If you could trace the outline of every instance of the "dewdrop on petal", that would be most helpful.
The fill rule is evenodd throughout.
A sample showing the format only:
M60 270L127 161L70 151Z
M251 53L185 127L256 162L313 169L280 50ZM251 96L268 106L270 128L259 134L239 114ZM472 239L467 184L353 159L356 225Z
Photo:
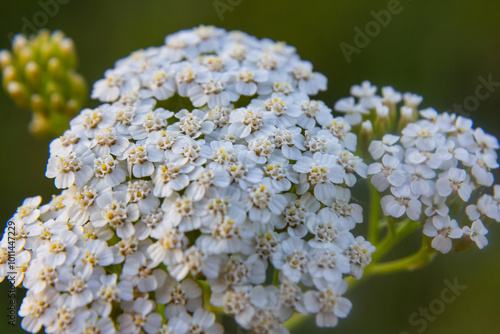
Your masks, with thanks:
M367 167L355 154L357 138L346 119L332 116L323 101L311 100L310 95L326 89L326 77L314 71L311 63L301 60L292 46L213 27L202 26L167 36L165 45L138 51L120 61L94 84L92 96L104 103L93 109L84 109L70 123L70 129L51 143L46 176L54 179L61 192L47 204L33 207L34 219L14 216L20 239L18 253L25 252L27 270L22 283L29 291L21 307L23 329L34 332L43 328L54 333L63 333L76 328L89 332L97 328L112 333L119 324L120 333L198 332L223 333L212 312L215 308L233 317L241 327L260 333L287 333L283 325L294 313L315 314L319 326L334 326L350 312L351 304L344 296L348 277L361 278L375 248L368 241L351 233L355 225L362 222L362 208L352 202L349 188L366 175ZM59 77L59 63L69 62L63 57L50 61L50 76ZM61 53L72 52L72 45L62 39ZM371 89L363 88L361 93L369 107ZM63 107L55 94L49 107ZM22 49L29 42L19 39L17 48ZM352 111L365 113L365 105Z

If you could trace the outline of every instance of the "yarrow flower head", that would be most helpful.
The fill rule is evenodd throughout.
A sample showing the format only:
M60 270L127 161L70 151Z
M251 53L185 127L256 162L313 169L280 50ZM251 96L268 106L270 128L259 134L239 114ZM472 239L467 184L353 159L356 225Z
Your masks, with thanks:
M301 60L292 46L213 27L202 26L167 36L163 46L141 50L121 60L94 85L92 97L104 103L95 109L85 109L71 122L69 130L51 144L46 174L62 192L42 207L39 196L25 200L11 220L16 224L16 256L23 261L23 276L16 282L29 289L20 311L23 329L36 333L42 328L52 333L82 332L87 333L223 333L222 327L206 305L220 307L242 327L260 333L286 333L283 323L295 313L315 314L319 326L331 327L348 315L352 305L344 296L349 275L361 279L364 267L369 264L374 247L362 237L350 232L363 219L361 206L352 202L349 188L366 175L367 167L356 154L356 135L350 130L377 100L368 86L355 91L364 100L356 104L352 99L339 103L336 108L348 116L334 118L325 104L310 97L326 88L326 77L314 71L311 63ZM398 204L397 214L417 214L417 204L435 194L467 196L474 185L470 175L459 169L439 171L439 188L436 192L405 178L415 173L415 180L432 179L425 170L409 171L398 158L384 158L383 165L369 168L369 174L381 174L378 189L394 188L391 201ZM498 144L482 132L474 132L475 140L464 163L477 181L489 183L489 168L495 168L491 158ZM425 122L401 140L419 156L427 156L420 150L440 147L447 135ZM477 223L464 233L483 246L485 230L478 222L483 215L494 216L498 214L485 199L469 212ZM448 159L459 159L447 151L428 159L449 166ZM6 256L0 256L0 276L5 277ZM0 249L4 254L8 246L5 232ZM456 235L434 231L445 238Z
M383 213L389 220L402 223L406 220L421 222L423 234L428 237L429 246L442 253L448 253L451 249L461 250L475 242L479 248L485 247L488 242L485 235L489 232L486 227L494 221L500 221L499 200L491 193L499 187L492 188L494 181L493 170L499 167L497 151L500 147L497 138L484 132L482 128L473 128L472 120L462 116L445 112L440 114L434 108L418 109L418 105L422 102L422 97L410 93L402 94L389 87L382 88L382 96L378 96L376 87L366 81L360 86L354 86L350 93L355 97L343 99L337 103L337 108L351 112L365 106L369 111L367 118L375 116L374 127L369 126L376 138L366 146L372 161L367 170L371 183L380 193ZM360 120L346 117L353 124L357 124ZM387 110L387 115L378 112L383 109ZM403 99L404 105L397 106Z
M334 327L354 306L344 295L353 282L383 271L413 269L429 262L437 252L486 247L489 224L500 221L500 187L494 184L493 170L498 168L499 141L464 116L419 107L424 98L412 93L401 94L388 85L378 96L377 87L366 81L351 88L351 96L339 100L332 109L312 96L326 89L326 77L314 71L311 63L300 59L292 46L208 26L202 26L167 36L163 46L137 51L116 63L93 87L92 96L103 104L93 109L84 109L69 123L70 128L50 144L46 174L61 191L43 206L41 196L26 198L11 219L0 243L0 282L6 277L16 286L23 285L28 291L19 312L24 330L35 333L43 329L49 333L223 333L220 315L230 315L240 327L258 333L287 333L286 323L292 316L314 315L318 327ZM416 254L387 264L378 263L390 247L417 230L422 230L422 247ZM353 197L361 179L368 179L359 187L371 187L371 208L367 239L354 233L355 226L363 222L364 203ZM331 109L342 114L334 117ZM385 240L378 240L384 230Z

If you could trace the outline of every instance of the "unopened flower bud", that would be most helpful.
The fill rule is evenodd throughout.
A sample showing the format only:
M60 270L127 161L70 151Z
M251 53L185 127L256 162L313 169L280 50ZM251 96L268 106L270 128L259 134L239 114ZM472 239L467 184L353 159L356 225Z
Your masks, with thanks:
M25 76L27 80L31 87L36 88L38 88L41 84L41 73L39 65L33 61L30 61L26 64L25 69Z
M371 121L369 120L365 120L361 125L361 127L358 141L361 152L366 153L368 152L368 148L370 144L373 139L373 126Z
M41 96L38 94L33 94L30 99L31 104L31 108L35 114L48 114L48 107Z
M41 45L39 50L40 54L40 61L45 64L48 63L49 59L55 56L55 50L54 46L50 43L46 43Z
M1 50L0 53L0 67L2 70L6 68L7 66L11 66L13 64L12 61L12 55L9 51L5 50Z
M22 108L26 108L29 107L29 100L30 102L28 91L26 87L20 83L16 81L12 81L7 84L6 89L8 93L10 96L18 106Z
M33 113L33 117L28 127L29 130L34 136L39 137L43 137L49 135L51 132L51 124L47 118L42 115L37 113Z
M55 111L58 113L64 113L64 112L66 108L65 101L61 94L57 93L55 93L51 95L50 100L50 107Z
M378 135L382 135L390 131L391 123L389 112L389 107L385 105L380 104L376 106L376 117L374 125L374 130L377 134Z
M69 76L70 85L72 93L72 98L79 102L81 105L84 102L87 96L87 88L85 80L82 75L81 75L77 73L71 73Z
M51 34L49 30L47 29L41 29L38 33L36 37L36 43L42 44L46 43L50 40L51 36Z
M36 34L28 38L21 34L15 36L13 40L13 52L0 51L0 67L3 72L3 83L5 90L11 82L17 82L10 87L11 95L16 98L16 103L44 116L46 122L52 123L52 134L60 134L66 128L70 118L74 117L81 108L87 97L87 92L85 81L81 75L74 73L77 60L74 44L72 40L64 35L61 31L50 32L49 30L43 29ZM71 106L66 106L66 101L72 101Z
M60 30L56 30L51 33L53 34L50 34L50 38L51 42L57 45L65 38L65 34L61 31Z
M398 124L398 130L400 131L410 123L414 121L414 115L415 113L413 108L405 106L402 106L400 110L400 118Z
M59 48L61 60L65 63L65 65L71 68L76 66L77 60L77 58L74 43L70 38L63 38L59 44Z
M45 85L45 94L49 97L53 94L58 92L59 91L59 87L57 83L54 81L48 81Z
M19 34L15 35L12 41L12 44L13 52L18 55L22 48L24 48L27 43L27 38L22 34Z
M34 59L33 50L27 46L23 48L20 50L17 60L17 64L20 68L24 68L25 65L30 61Z
M10 65L9 64L3 71L3 85L5 89L7 89L7 85L11 82L13 81L17 81L18 79L17 71L16 71L14 66Z
M72 116L76 115L79 111L81 105L76 100L72 99L66 102L66 108L65 112L68 116Z
M50 58L47 64L48 73L51 79L61 79L64 74L64 70L60 60L55 57L51 57L53 58Z
M395 122L397 117L396 104L400 102L402 99L402 94L396 91L391 86L387 86L382 88L382 93L383 97L382 102L389 107L389 112L391 120L391 122Z

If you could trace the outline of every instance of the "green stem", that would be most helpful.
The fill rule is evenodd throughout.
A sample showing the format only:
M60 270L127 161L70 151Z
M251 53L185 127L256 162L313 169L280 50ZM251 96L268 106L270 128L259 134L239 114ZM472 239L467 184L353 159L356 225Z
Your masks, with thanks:
M291 318L284 323L284 327L291 329L295 328L299 326L303 323L309 319L310 319L310 315L306 315L298 313L294 313Z
M397 232L396 229L396 224L392 218L393 217L387 217L387 220L388 232L392 238L393 237L396 235Z
M369 277L373 275L389 274L391 273L418 269L423 267L429 263L433 259L436 254L435 250L428 248L425 244L425 247L423 247L416 253L406 257L397 260L391 261L384 263L375 264L371 266L370 265L365 268L365 272L364 277Z
M162 316L163 322L161 323L166 323L167 320L165 316L165 304L157 304L157 306L156 313L160 314Z
M380 231L380 208L381 210L380 201L380 197L376 188L369 184L371 198L370 200L371 206L371 210L369 220L368 240L375 246L378 244Z
M223 314L223 310L221 307L217 307L213 306L210 302L211 294L211 289L207 282L203 280L198 280L197 282L201 288L203 293L204 305L204 309L212 313L218 318Z
M409 220L406 220L397 224L400 225L391 232L376 246L376 250L372 255L372 263L377 263L390 249L417 229L421 228L421 223Z
M273 285L278 286L279 286L279 273L280 271L276 269L274 269L273 280Z
M349 290L353 288L363 281L372 276L389 274L397 272L414 270L425 266L433 259L436 254L436 251L428 247L425 237L422 241L422 246L417 252L409 256L399 259L381 263L372 262L371 264L364 268L364 272L363 277L359 280L357 280L352 277L348 277L345 279L349 285Z

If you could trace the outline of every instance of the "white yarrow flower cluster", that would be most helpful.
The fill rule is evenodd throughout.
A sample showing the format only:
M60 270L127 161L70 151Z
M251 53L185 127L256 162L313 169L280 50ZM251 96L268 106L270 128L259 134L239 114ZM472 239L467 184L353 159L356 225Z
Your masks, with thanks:
M406 120L406 124L397 135L387 128L380 140L372 140L367 149L375 161L369 165L367 170L371 183L382 194L381 203L384 215L394 219L405 218L423 223L423 233L432 239L431 246L442 253L448 253L455 243L456 248L465 247L458 240L465 241L465 245L475 242L480 249L486 246L488 242L485 236L489 231L485 228L493 221L500 221L500 202L491 194L483 193L494 186L493 170L499 167L497 151L500 147L497 138L486 133L480 128L473 128L471 119L454 114L444 113L440 114L432 108L419 110L418 106L422 100L420 96L408 93L404 94L397 92L391 87L383 87L381 96L376 95L377 88L366 81L360 86L354 86L351 91L353 97L340 100L336 106L361 117L365 112L363 107L380 117L379 110L384 109L395 117L399 107L400 123ZM360 123L358 117L345 118ZM404 106L396 105L404 99Z
M311 64L300 59L292 46L212 27L201 27L167 36L165 46L138 51L121 60L94 85L92 96L105 104L93 109L83 110L70 124L71 128L51 144L46 176L54 179L61 193L41 207L41 197L28 198L12 218L16 225L16 255L21 276L16 282L29 290L19 312L24 330L35 333L44 328L47 333L223 333L223 328L203 306L209 303L235 318L238 324L257 333L286 333L283 323L296 312L315 315L318 326L331 327L349 314L352 305L345 297L348 276L361 277L375 247L361 237L350 232L362 219L362 206L352 203L350 190L359 176L365 177L367 166L355 155L356 137L348 121L341 117L334 118L323 102L312 100L309 96L326 89L326 78L313 70ZM478 139L476 165L487 166L491 147L485 147L486 134ZM485 200L467 212L476 218L493 214ZM347 100L342 107L348 113L364 112L370 105L365 95L363 106L357 107ZM479 242L484 242L482 229L476 223L468 233ZM0 277L6 276L6 256L1 256ZM458 172L456 181L464 186L472 181ZM476 169L475 176L485 182L489 176ZM448 173L441 178L455 183L455 173ZM2 254L7 251L6 232L1 245Z

